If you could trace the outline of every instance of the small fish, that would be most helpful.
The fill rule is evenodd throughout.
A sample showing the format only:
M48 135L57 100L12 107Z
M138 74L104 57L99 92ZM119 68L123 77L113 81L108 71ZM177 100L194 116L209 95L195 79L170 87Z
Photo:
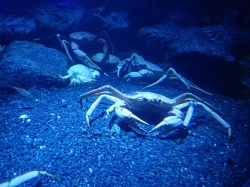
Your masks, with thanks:
M13 87L17 92L26 97L29 97L34 98L29 92L24 89L17 87Z

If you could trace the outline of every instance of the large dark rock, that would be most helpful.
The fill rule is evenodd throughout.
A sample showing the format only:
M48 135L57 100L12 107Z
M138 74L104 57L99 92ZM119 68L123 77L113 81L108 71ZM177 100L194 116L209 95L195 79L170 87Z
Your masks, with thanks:
M80 8L76 8L72 9L67 7L62 7L51 4L43 3L34 11L34 19L36 20L38 28L43 29L50 29L58 32L73 31L77 30L78 27L80 23L80 18L81 20L84 11Z
M210 26L202 28L195 27L187 28L183 28L176 26L165 24L156 25L142 28L139 32L139 36L142 40L146 41L146 46L150 49L161 51L164 51L167 57L172 56L180 55L184 53L195 52L206 55L218 58L218 57L223 59L229 62L235 62L236 60L231 51L232 46L236 40L243 40L249 36L249 34L244 35L239 33L239 31L227 25Z
M0 86L1 88L17 86L18 87L28 88L36 86L39 87L58 87L64 84L58 74L65 74L68 69L68 60L66 56L62 53L54 49L46 47L40 44L35 43L26 41L14 41L2 51L0 59L0 66L1 70L0 79Z
M250 46L249 33L237 29L227 24L223 24L214 26L209 26L201 28L195 27L182 28L178 26L170 24L159 24L154 26L141 28L139 32L139 36L142 41L142 46L146 46L144 52L149 51L153 54L158 54L161 58L165 58L165 61L172 64L172 66L178 70L178 72L192 82L205 89L217 93L240 97L244 94L246 87L242 84L242 80L244 69L236 62L247 54L248 48L243 46Z

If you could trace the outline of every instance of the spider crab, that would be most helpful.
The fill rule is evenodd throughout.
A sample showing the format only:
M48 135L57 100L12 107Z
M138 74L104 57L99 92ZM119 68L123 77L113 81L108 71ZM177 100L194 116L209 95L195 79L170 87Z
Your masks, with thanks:
M71 42L61 39L61 35L57 33L57 37L62 46L71 62L74 62L69 52L66 44L70 44L73 51L76 57L85 65L90 68L102 71L100 67L95 64L87 55L86 53L79 49L81 45L103 45L103 54L101 58L100 56L100 61L104 61L103 60L106 56L108 52L109 47L108 47L110 44L113 53L114 48L112 43L108 36L107 32L103 31L100 35L97 36L89 32L81 31L79 32L74 32L69 35Z
M90 91L81 95L80 98L81 108L82 106L82 99L89 96L93 96L100 95L90 107L86 113L86 121L89 127L89 118L100 102L104 98L105 98L115 103L106 110L107 116L108 116L110 112L114 111L117 116L121 118L124 122L133 128L142 131L146 132L146 130L138 124L150 125L142 119L132 113L135 112L151 112L155 114L160 115L166 116L162 121L152 128L149 132L156 132L159 136L165 135L169 132L181 127L187 127L192 117L195 106L200 106L211 115L226 128L228 129L228 135L230 139L231 133L231 128L229 124L220 116L221 112L217 109L208 103L197 96L191 93L185 93L178 96L172 99L166 97L162 95L150 92L136 92L132 94L124 94L110 85L106 85ZM188 108L185 115L181 110Z
M155 85L161 82L166 79L176 79L180 80L189 90L192 87L205 93L211 95L211 94L205 91L186 79L175 71L173 68L169 68L166 73L163 69L156 65L143 59L139 54L133 53L130 58L127 58L119 63L117 67L117 76L120 77L121 71L126 71L126 69L128 73L123 77L127 80L128 83L130 80L136 80L144 78L148 79L150 81L154 81L153 83L143 88L147 88ZM135 70L136 71L131 71L131 69Z

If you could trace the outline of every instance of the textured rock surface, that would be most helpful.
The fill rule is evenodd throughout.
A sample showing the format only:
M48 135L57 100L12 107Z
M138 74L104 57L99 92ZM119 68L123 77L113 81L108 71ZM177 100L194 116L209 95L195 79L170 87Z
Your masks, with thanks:
M180 28L179 26L175 26L166 24L160 24L154 26L141 28L139 32L139 36L142 40L146 41L147 48L153 48L160 51L165 51L167 56L174 56L179 55L184 53L195 52L214 57L223 59L229 62L235 62L236 60L232 54L230 50L235 40L243 40L249 37L249 34L242 35L245 33L240 34L237 30L231 27L226 25L214 26L210 26L202 28L195 27L187 28Z
M62 85L62 81L58 75L67 72L68 66L68 60L64 54L54 49L46 47L40 44L35 43L26 41L14 41L2 51L0 61L1 72L0 77L0 87L16 86L21 87L29 88L35 86L47 87L58 86Z

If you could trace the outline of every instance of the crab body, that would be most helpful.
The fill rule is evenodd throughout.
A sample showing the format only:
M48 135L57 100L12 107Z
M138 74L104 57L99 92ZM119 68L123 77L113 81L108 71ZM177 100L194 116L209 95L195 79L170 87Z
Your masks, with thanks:
M145 78L151 80L149 81L153 81L157 80L165 74L163 73L165 73L163 69L156 65L143 59L142 57L135 53L133 53L130 58L128 58L122 61L121 62L118 66L117 74L119 78L121 70L127 70L128 68L128 74L127 74L123 77L128 81L132 80ZM136 70L132 72L131 69Z
M82 31L78 32L74 32L69 35L70 38L72 42L73 42L79 45L85 45L83 44L91 45L100 44L104 44L107 42L103 39L99 39L98 41L98 37L94 34L93 34L89 32Z
M176 102L175 100L168 98L162 95L150 92L133 92L135 93L128 94L124 94L124 95L126 98L126 102L131 108L131 110L138 111L148 111L150 110L154 112L159 111L157 112L163 113L169 110L173 107Z
M99 96L96 100L91 106L86 113L86 121L89 127L89 118L92 113L96 108L102 99L105 98L115 103L106 110L107 116L114 111L116 115L120 117L123 121L133 128L134 128L140 131L147 132L143 126L148 125L148 123L136 115L134 113L140 112L145 114L146 116L149 112L158 115L163 115L166 117L153 127L148 133L159 132L158 135L165 135L169 132L178 128L183 127L187 127L193 115L194 108L197 106L200 106L211 115L225 127L228 129L228 134L230 138L231 134L231 129L229 124L218 114L222 113L217 109L197 96L193 94L189 93L185 93L171 99L162 95L150 92L136 92L132 94L124 94L119 91L113 87L108 85L106 85L99 88L90 91L80 96L81 101L85 97L99 95ZM185 115L182 111L187 108Z
M81 64L76 64L78 65L71 66L67 72L69 74L65 76L59 76L63 79L70 79L70 85L73 86L74 86L87 83L95 83L98 78L100 77L100 73L96 70L91 69Z

